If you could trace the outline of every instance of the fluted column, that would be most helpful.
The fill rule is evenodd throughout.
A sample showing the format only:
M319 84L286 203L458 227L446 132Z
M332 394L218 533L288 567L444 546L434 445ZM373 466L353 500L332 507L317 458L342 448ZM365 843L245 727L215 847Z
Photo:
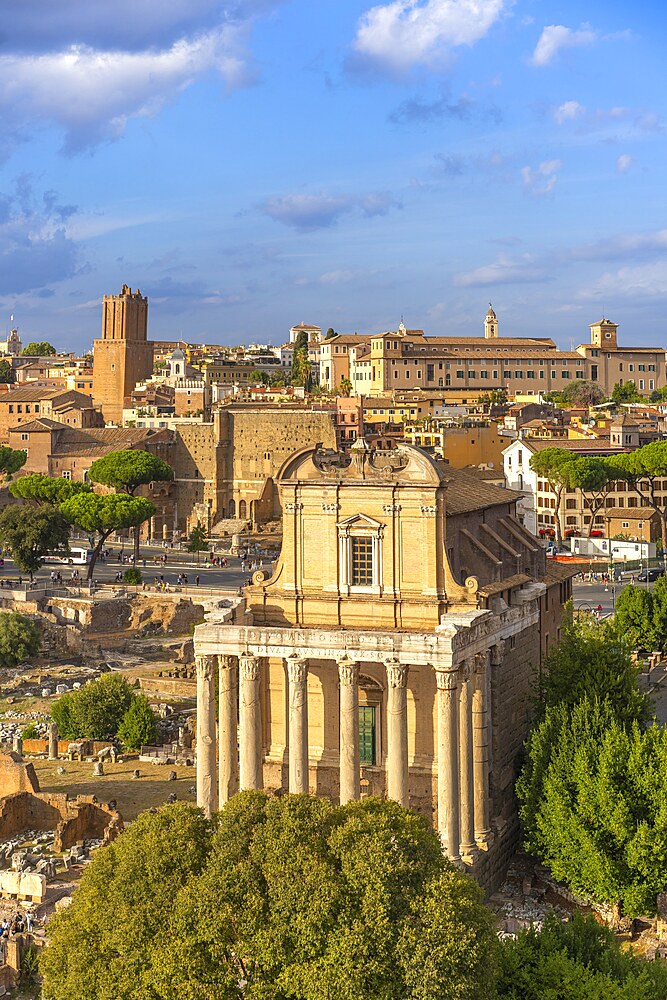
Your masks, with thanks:
M240 660L240 700L239 723L240 771L240 786L242 790L261 789L263 784L260 695L260 676L261 658L250 655L241 655Z
M238 728L237 717L238 695L236 657L224 655L218 658L219 677L218 778L219 804L221 808L238 790Z
M306 658L295 654L287 657L287 665L289 696L288 700L289 722L289 782L288 787L290 793L309 793L308 722L307 685L308 663Z
M345 804L350 801L359 799L360 789L358 679L358 663L346 657L338 662L340 689L340 723L339 744L340 766L340 803Z
M387 711L387 796L405 807L409 806L409 789L407 721L407 689L408 667L400 664L397 660L392 659L385 661L388 688Z
M197 681L196 750L197 758L197 804L208 818L217 808L216 763L216 728L215 675L217 663L217 656L199 656L196 661Z
M492 839L489 808L488 697L488 653L476 654L474 665L472 707L474 787L474 835L477 846L486 851Z
M474 836L474 792L472 734L472 711L471 666L467 660L461 668L459 691L459 741L460 763L460 854L468 862L474 860L476 852Z
M458 736L458 676L456 671L446 671L436 669L438 733L437 746L438 770L438 828L441 840L451 861L460 861L459 846L459 791Z

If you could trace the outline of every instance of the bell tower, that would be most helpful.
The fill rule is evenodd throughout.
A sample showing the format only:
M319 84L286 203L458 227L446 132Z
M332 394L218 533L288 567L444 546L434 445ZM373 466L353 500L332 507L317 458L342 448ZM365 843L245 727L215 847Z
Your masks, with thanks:
M604 318L602 320L590 325L592 346L599 348L617 348L617 331L618 325Z
M489 307L487 311L484 323L484 333L485 339L493 339L499 337L498 326L498 320L490 302Z

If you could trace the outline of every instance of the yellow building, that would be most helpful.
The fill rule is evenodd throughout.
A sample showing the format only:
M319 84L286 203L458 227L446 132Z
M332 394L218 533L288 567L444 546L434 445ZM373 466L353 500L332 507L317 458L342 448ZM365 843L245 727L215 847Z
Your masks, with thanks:
M197 627L194 640L198 674L197 757L198 803L209 813L239 788L270 788L324 795L344 803L368 794L383 795L420 810L435 823L451 859L462 859L482 882L492 885L501 875L518 831L513 789L513 769L530 721L532 682L542 654L557 638L562 604L570 595L567 571L547 570L544 551L515 519L516 494L439 463L415 447L373 451L361 437L347 456L322 448L307 448L288 458L277 478L283 516L283 547L272 574L258 571L235 612ZM216 762L216 699L219 704L218 751Z

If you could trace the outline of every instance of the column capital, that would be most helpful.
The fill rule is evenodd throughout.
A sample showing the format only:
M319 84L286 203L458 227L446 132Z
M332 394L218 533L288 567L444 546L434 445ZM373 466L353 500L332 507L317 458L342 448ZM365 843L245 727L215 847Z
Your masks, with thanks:
M255 681L259 679L260 672L261 658L250 654L244 654L239 657L240 663L240 667L242 678L249 681Z
M459 663L458 668L461 680L465 682L469 680L474 668L474 658L466 658Z
M287 665L288 676L290 683L305 683L308 671L308 658L296 653L287 657L285 661Z
M408 666L400 664L398 660L393 658L389 658L384 661L386 672L388 685L392 688L404 688L407 686L408 672Z
M487 666L489 654L487 650L486 652L480 653L475 654L474 659L474 670L475 674L479 674L483 673Z
M506 646L506 640L500 639L490 647L491 663L494 666L500 666L503 660Z
M342 657L338 662L339 681L341 685L348 686L356 685L358 683L359 663L347 657Z
M218 664L221 669L233 669L236 665L237 656L224 654L218 656Z
M456 669L452 670L444 670L436 668L435 673L437 686L438 690L452 691L456 690L458 683L458 672Z
M210 679L212 676L216 668L218 659L217 655L202 655L196 657L196 665L197 673L206 679Z

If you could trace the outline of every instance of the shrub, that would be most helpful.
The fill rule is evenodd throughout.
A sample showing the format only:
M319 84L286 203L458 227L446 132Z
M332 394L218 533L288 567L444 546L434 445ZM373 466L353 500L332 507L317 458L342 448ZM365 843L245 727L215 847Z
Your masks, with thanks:
M126 584L131 585L139 585L142 581L142 575L140 570L135 567L130 567L125 571L123 579Z
M155 744L157 733L156 718L147 699L144 695L140 694L135 696L130 706L124 715L117 734L128 749L137 750L142 746Z
M40 634L36 626L29 618L17 612L2 612L0 616L0 667L12 667L30 658L38 653L41 643Z
M62 696L52 707L51 714L64 738L73 739L84 738L102 740L115 736L123 718L136 696L125 678L117 674L109 674L87 684L79 690Z
M39 739L39 733L37 727L35 723L31 723L25 727L21 734L23 740L30 740Z

